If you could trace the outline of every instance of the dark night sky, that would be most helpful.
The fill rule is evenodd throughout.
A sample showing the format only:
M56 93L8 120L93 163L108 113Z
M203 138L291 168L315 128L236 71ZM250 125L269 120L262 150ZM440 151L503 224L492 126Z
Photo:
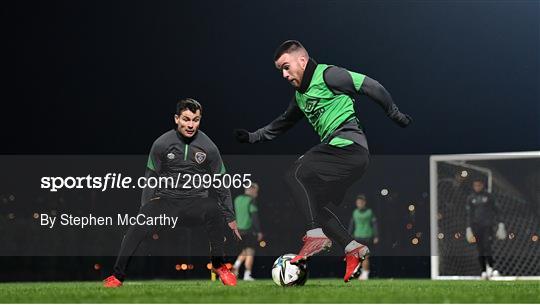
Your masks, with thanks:
M379 80L391 93L400 109L414 117L414 125L405 130L394 125L373 102L366 98L358 101L359 116L366 130L373 154L424 154L540 150L540 1L267 1L227 1L220 3L205 1L18 1L2 8L3 81L1 132L3 143L0 153L99 154L146 154L153 140L171 127L176 97L189 96L199 99L205 107L202 128L226 154L301 153L319 141L305 121L272 143L248 146L235 143L231 134L233 128L241 127L253 130L266 124L284 110L293 92L273 66L272 52L285 39L300 39L318 62L339 65Z

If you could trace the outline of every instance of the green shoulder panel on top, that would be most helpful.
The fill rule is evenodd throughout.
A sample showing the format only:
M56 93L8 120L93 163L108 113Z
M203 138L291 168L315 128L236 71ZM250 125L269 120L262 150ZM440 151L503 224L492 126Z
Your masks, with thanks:
M147 168L151 169L151 170L155 171L156 168L155 163L153 159L151 153L148 157L147 164Z
M328 144L337 147L344 147L353 144L354 142L348 139L346 139L338 137L334 137Z
M349 71L350 74L353 80L353 83L356 91L359 91L365 78L365 75L358 73Z

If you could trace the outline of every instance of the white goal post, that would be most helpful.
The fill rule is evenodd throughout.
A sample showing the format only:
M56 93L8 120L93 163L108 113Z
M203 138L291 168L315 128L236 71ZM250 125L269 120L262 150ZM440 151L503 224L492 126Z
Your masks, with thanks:
M503 269L500 276L491 279L498 280L540 280L540 241L538 237L540 229L538 213L540 213L540 199L525 200L526 196L521 196L512 182L495 170L497 164L512 162L531 162L535 167L540 161L540 151L523 152L437 155L430 156L430 241L431 263L431 278L449 280L480 279L480 274L473 269L478 266L475 247L467 244L464 238L465 233L463 203L467 195L467 183L471 181L466 179L471 173L485 177L487 184L487 191L493 194L508 209L523 210L521 204L538 212L528 214L526 219L521 216L507 213L502 217L508 217L508 222L514 222L510 227L516 230L516 234L509 232L511 241L515 245L507 246L503 241L495 247L494 254L500 256L501 261L508 260L507 265L499 264ZM540 167L535 170L539 173L535 177L540 177ZM518 232L528 232L533 235L522 234ZM450 216L456 219L449 220ZM512 265L521 265L516 267Z

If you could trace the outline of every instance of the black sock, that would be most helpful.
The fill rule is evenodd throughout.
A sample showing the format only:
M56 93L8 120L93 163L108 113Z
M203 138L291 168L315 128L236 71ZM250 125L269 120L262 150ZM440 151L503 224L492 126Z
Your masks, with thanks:
M321 222L324 233L330 238L338 243L342 248L346 247L352 240L353 242L353 237L349 234L347 229L341 223L338 218L328 207L325 207L321 209L320 208L319 213Z
M482 273L483 272L487 271L486 270L486 261L485 256L480 255L478 258L480 263Z

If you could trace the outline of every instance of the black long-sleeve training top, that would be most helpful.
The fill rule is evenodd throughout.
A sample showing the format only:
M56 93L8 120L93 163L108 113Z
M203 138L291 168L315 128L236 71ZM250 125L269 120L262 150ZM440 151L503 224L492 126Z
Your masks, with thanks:
M209 174L225 174L226 171L219 150L212 140L203 132L199 130L193 137L189 138L183 137L178 130L174 129L165 133L156 140L153 144L149 156L146 169L146 177L167 177L176 184L178 178L178 185L170 185L154 188L146 187L143 191L141 203L145 204L153 198L158 197L181 199L197 197L209 197L209 190L203 187L195 188L192 183L186 185L187 179L182 177L185 173L189 176ZM215 189L219 207L228 223L235 220L235 216L231 198L231 194L228 188L222 186ZM184 188L185 185L190 188Z

